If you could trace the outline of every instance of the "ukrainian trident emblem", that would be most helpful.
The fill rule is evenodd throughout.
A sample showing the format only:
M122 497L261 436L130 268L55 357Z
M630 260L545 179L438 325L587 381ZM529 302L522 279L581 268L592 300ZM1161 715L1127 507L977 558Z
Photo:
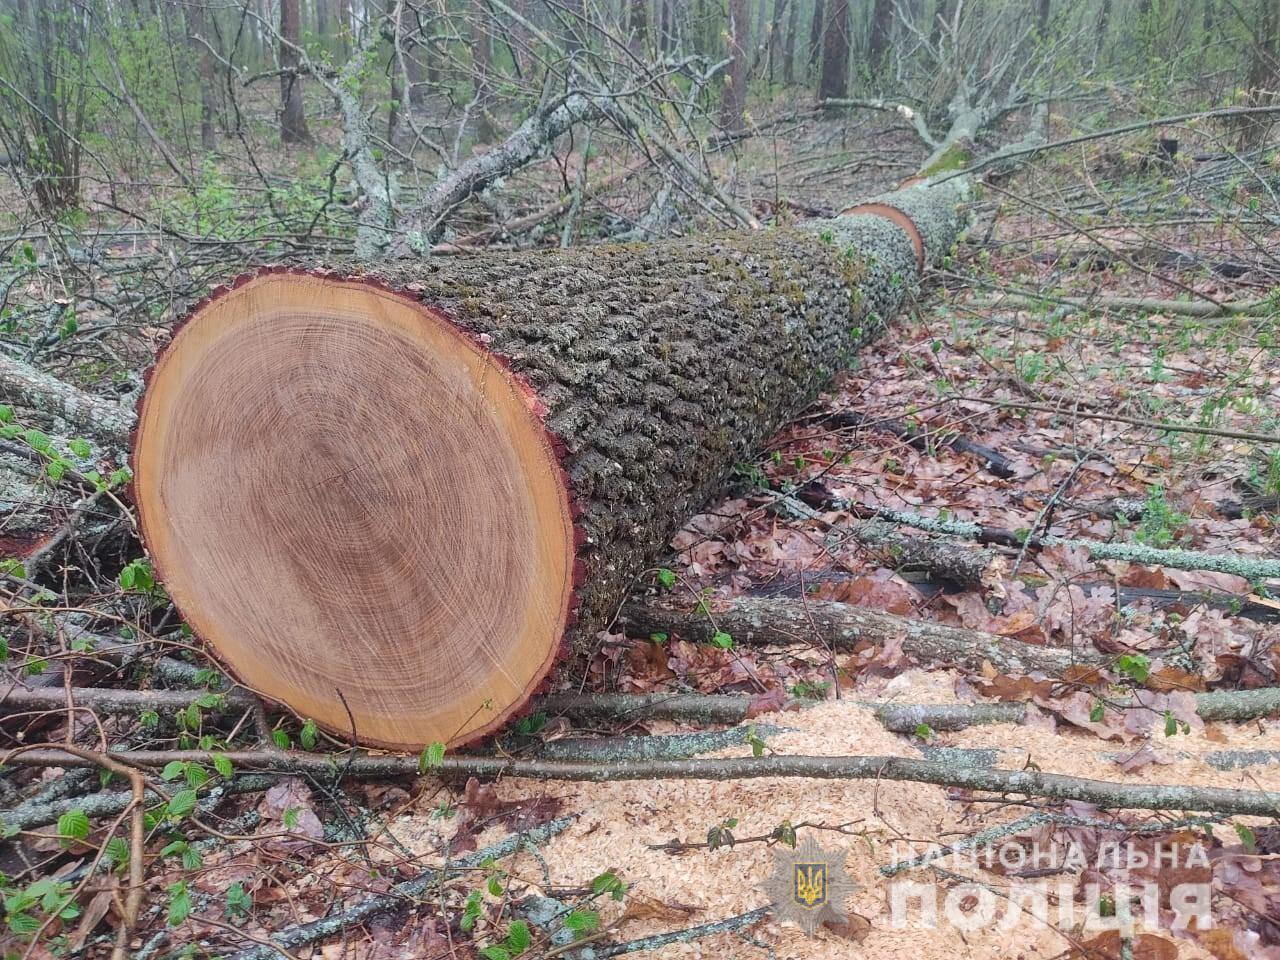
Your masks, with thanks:
M811 837L807 837L795 850L778 852L774 873L767 886L773 912L778 919L795 921L812 937L822 921L845 921L844 901L859 888L849 878L844 867L844 851L826 851Z

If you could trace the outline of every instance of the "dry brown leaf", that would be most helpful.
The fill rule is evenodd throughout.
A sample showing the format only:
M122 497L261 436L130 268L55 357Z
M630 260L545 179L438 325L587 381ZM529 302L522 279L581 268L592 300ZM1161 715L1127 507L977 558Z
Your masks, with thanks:
M867 918L855 913L850 913L844 920L824 920L823 925L824 929L843 939L860 944L865 940L872 930L872 924Z
M668 923L681 923L687 920L697 912L697 908L682 904L670 903L636 894L632 894L627 900L627 904L620 922L631 920L656 920Z
M68 942L70 949L74 952L82 949L89 936L108 913L111 908L113 900L113 889L104 889L95 894L91 899L85 909L76 928L72 933ZM118 884L113 876L112 881L113 888Z
M1105 932L1073 949L1065 955L1068 960L1119 960L1123 957L1131 956L1133 960L1178 960L1179 952L1176 944L1164 938L1150 934L1141 934L1132 940L1132 954L1123 953L1123 942L1120 932L1115 930Z

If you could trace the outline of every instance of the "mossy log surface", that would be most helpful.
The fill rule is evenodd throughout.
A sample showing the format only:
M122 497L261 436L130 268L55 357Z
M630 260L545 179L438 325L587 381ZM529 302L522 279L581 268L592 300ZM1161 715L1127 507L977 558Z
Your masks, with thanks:
M336 732L377 746L414 749L437 740L456 746L495 732L544 687L556 661L570 646L585 650L677 530L772 433L803 409L899 307L920 279L918 250L936 264L959 238L967 183L957 178L875 198L908 216L917 233L880 215L846 215L782 229L662 242L393 262L376 267L310 266L246 277L197 307L156 366L140 409L133 464L141 527L157 567L181 612L243 682Z

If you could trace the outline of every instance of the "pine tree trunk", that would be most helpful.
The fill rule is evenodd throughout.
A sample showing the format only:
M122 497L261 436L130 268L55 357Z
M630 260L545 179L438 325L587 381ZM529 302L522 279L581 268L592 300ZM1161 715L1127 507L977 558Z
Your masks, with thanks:
M909 188L853 213L788 229L666 242L391 263L363 274L275 271L244 278L197 307L157 362L141 405L133 455L135 498L148 552L186 620L244 682L334 732L372 744L413 749L434 741L461 744L499 729L542 686L567 643L585 652L675 532L771 434L804 407L899 305L924 262L939 260L957 236L966 181L960 177L938 186Z

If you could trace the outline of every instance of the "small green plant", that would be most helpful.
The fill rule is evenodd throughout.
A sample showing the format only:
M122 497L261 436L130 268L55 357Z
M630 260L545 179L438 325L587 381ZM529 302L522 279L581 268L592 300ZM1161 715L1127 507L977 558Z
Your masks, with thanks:
M1143 654L1137 654L1124 654L1117 658L1115 666L1118 672L1128 677L1136 684L1144 684L1150 675L1150 659Z
M791 695L798 700L811 700L820 701L825 700L831 688L831 681L799 681L790 688Z
M1144 507L1142 517L1134 531L1136 539L1141 543L1156 548L1166 548L1175 542L1179 531L1189 519L1188 515L1173 510L1168 503L1162 486L1157 485L1150 488Z
M727 818L709 829L707 835L707 845L709 850L713 851L723 847L732 847L736 841L732 831L739 823L738 818Z

